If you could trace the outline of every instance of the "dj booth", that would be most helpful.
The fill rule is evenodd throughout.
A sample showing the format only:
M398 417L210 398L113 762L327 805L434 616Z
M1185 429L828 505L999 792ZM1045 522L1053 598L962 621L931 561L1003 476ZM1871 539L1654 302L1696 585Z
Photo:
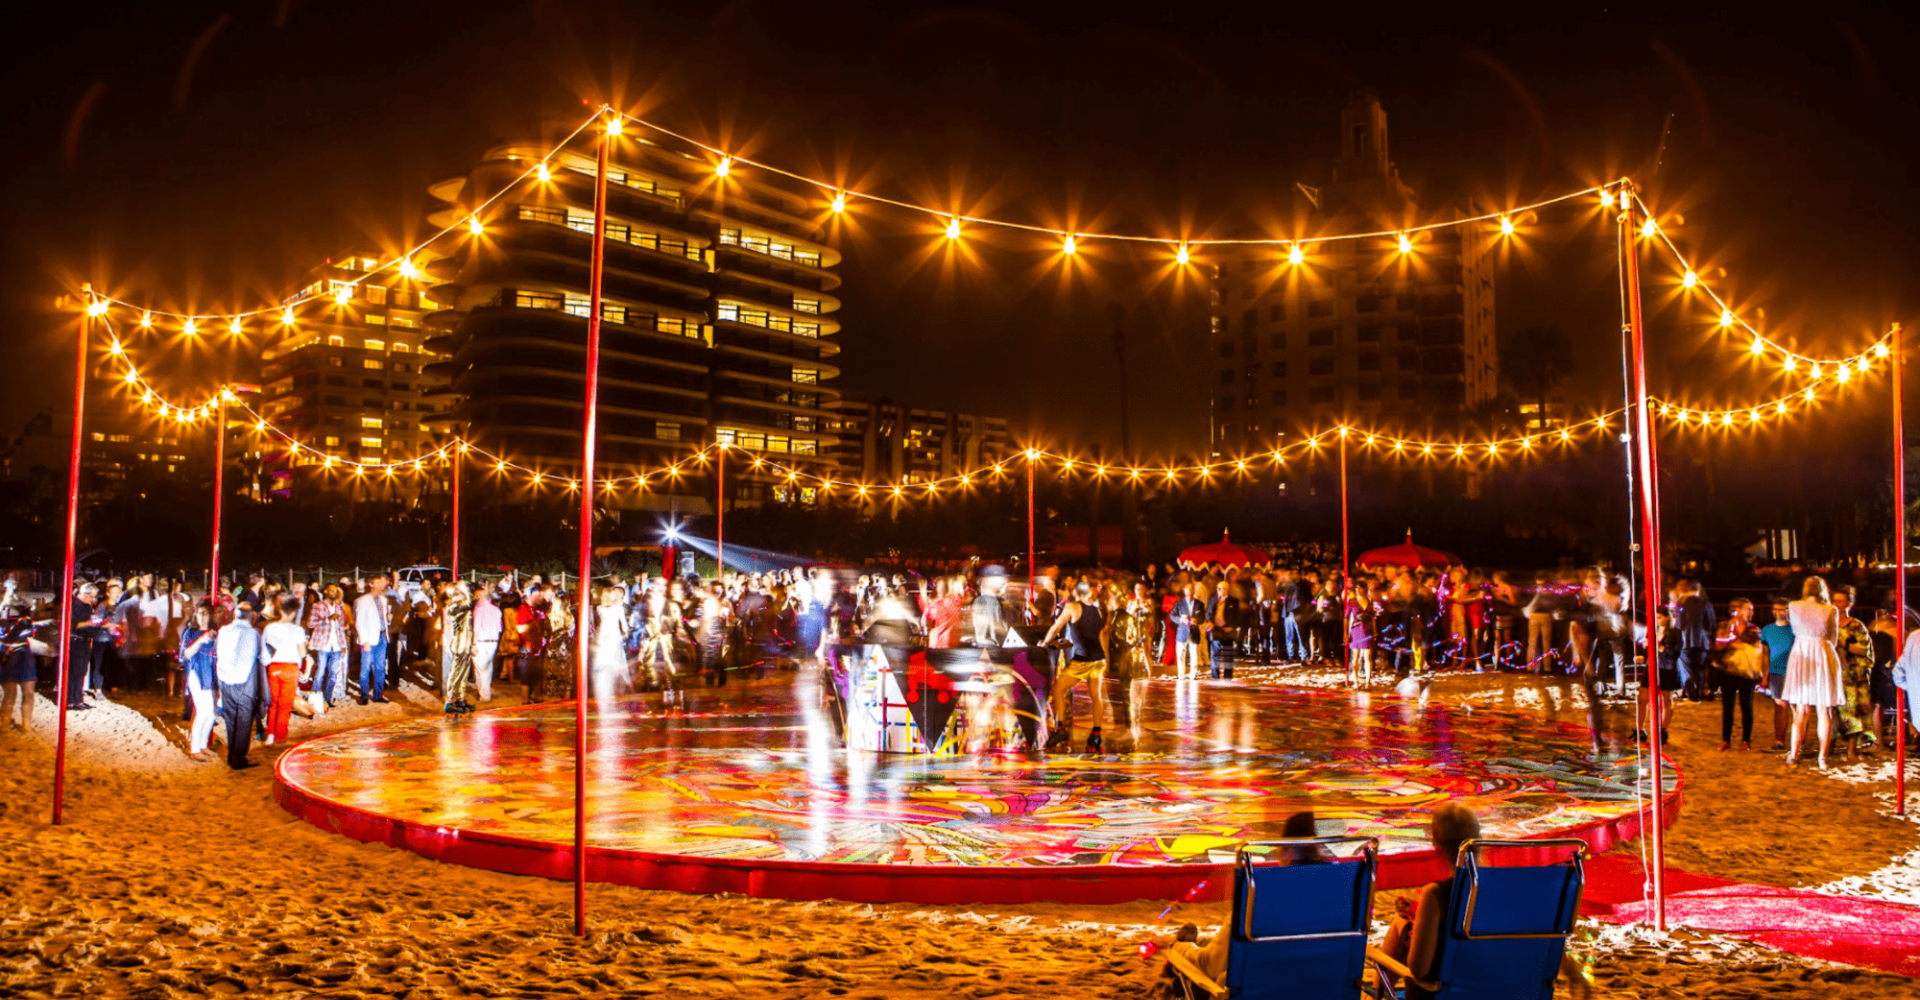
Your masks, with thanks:
M965 647L932 649L915 645L843 644L828 647L825 665L827 699L843 745L850 749L900 753L953 754L1000 748L1040 749L1047 742L1046 706L1053 680L1052 662L1045 649L1032 648L1044 631L1020 626L1008 637L1009 646L994 648Z

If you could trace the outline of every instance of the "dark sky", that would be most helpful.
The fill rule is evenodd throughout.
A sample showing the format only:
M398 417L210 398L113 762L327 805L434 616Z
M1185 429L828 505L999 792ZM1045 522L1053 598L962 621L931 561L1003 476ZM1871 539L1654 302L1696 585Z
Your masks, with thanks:
M1920 135L1910 56L1916 32L1893 15L1756 19L1753 7L1654 20L1589 6L1553 22L1431 3L1401 17L1382 5L1181 4L635 3L147 4L124 10L46 6L10 31L12 176L6 186L4 317L17 362L5 368L5 427L62 400L67 342L51 299L90 279L126 296L209 313L278 292L314 260L356 245L395 248L420 231L427 183L465 170L493 138L551 131L601 99L730 149L898 196L1027 221L1199 235L1289 234L1302 209L1293 182L1322 183L1335 146L1339 110L1357 87L1375 89L1391 116L1392 156L1429 206L1467 195L1509 205L1629 172L1736 300L1766 309L1765 326L1813 353L1848 351L1912 308L1920 205L1908 176ZM1021 236L969 241L970 261L947 267L921 220L870 210L844 242L844 386L918 403L983 409L1048 428L1055 444L1117 443L1107 302L1128 305L1136 366L1135 437L1150 454L1197 450L1206 438L1205 290L1157 279L1158 267L1100 247L1064 281L1048 244ZM1578 213L1528 236L1498 278L1501 331L1557 325L1581 344L1576 399L1618 397L1617 312L1611 235ZM1649 272L1657 392L1704 402L1747 399L1767 386L1696 311L1665 307L1671 275L1658 265ZM178 371L175 388L199 384L206 372Z

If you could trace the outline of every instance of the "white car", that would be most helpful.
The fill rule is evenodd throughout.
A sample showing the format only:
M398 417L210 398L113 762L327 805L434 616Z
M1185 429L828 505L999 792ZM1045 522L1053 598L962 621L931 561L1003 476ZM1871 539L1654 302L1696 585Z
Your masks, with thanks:
M451 571L448 567L442 566L420 564L401 568L393 571L394 581L392 589L404 606L410 607L426 582L436 576L443 580L451 580Z

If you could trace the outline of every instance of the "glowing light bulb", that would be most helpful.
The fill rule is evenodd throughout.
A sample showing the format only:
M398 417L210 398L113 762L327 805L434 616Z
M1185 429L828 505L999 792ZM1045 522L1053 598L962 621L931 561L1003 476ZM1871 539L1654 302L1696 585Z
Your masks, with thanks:
M1874 356L1880 358L1886 358L1890 356L1890 350L1887 344L1883 342L1875 345L1873 349Z
M1734 418L1732 412L1722 413L1722 418L1721 420L1722 426L1731 427L1734 422Z
M543 481L543 475L537 472L532 475L531 479L532 485L541 485Z
M508 466L505 461L500 461L496 463L496 472L503 473L507 472Z
M724 178L730 175L732 158L730 157L722 157L715 167L715 173L717 177Z
M551 181L551 171L548 165L544 160L537 165L537 179L543 183Z
M96 299L88 304L86 308L87 315L94 317L102 316L106 314L109 307L107 301Z
M1503 235L1513 235L1515 231L1515 226L1511 218L1503 215L1500 219L1500 230Z
M1759 408L1755 407L1749 411L1748 418L1750 423L1756 423L1760 421L1761 415Z
M1560 433L1561 442L1565 443L1571 441L1571 435L1570 430L1563 429Z
M1190 263L1190 254L1188 245L1184 242L1178 245L1176 253L1176 262L1183 265Z
M125 372L123 381L128 384L133 384L137 382L138 376L136 371L130 369Z
M1641 228L1641 235L1645 238L1651 238L1659 231L1654 219L1650 217L1643 224Z
M1787 355L1783 363L1783 369L1788 372L1792 372L1796 370L1798 366L1797 359L1791 355Z
M347 305L352 301L353 297L352 285L343 285L335 292L335 300L340 305Z
M1809 387L1804 390L1803 397L1809 402L1813 402L1816 398L1815 390L1811 387Z
M623 130L623 125L621 119L617 116L610 115L607 120L606 127L607 134L611 136L618 136L622 134Z
M182 333L189 336L196 335L198 331L196 319L189 317L183 322Z
M1531 450L1532 445L1532 441L1530 437L1523 437L1520 442L1520 446L1523 451Z
M1836 376L1838 381L1843 384L1849 382L1852 376L1852 370L1843 365L1838 368Z
M283 325L290 326L295 325L296 321L295 313L291 307L286 307L281 314L281 321Z
M323 467L328 469L332 468L335 462L334 456L328 455L323 458Z
M1613 192L1609 189L1604 188L1600 191L1599 198L1600 205L1604 208L1611 208L1615 202L1615 198Z
M468 223L468 230L471 235L477 236L484 234L484 226L479 216L470 216Z
M242 334L243 330L242 324L240 318L236 316L230 320L228 327L229 333L236 336Z
M1756 337L1752 341L1749 348L1750 352L1755 355L1762 355L1765 351L1765 344L1760 338Z
M1399 235L1397 244L1399 252L1403 254L1409 253L1412 249L1412 245L1407 234L1403 233Z
M1460 446L1456 445L1455 452L1456 457L1465 457L1467 453L1465 446Z
M1822 370L1818 362L1810 364L1809 377L1817 381L1822 377Z
M412 279L417 278L419 273L417 268L409 258L402 260L399 266L399 273L403 279Z
M117 339L110 342L109 354L113 356L120 356L123 352L123 347Z
M1041 454L1038 449L1028 448L1025 453L1026 459L1030 462L1038 460Z
M1776 412L1782 415L1786 414L1788 410L1786 402L1784 400L1776 403Z
M846 210L847 204L847 194L843 191L835 193L831 205L831 211L837 214L842 213Z
M1288 257L1289 263L1293 265L1299 265L1303 263L1304 259L1304 253L1298 245L1292 245L1289 250Z
M1683 287L1689 289L1695 288L1699 283L1699 279L1697 275L1693 270L1689 269L1684 273L1682 281Z
M1062 252L1067 255L1074 255L1077 251L1077 239L1071 234L1067 234L1064 238L1062 246Z
M139 326L144 329L150 329L152 326L152 315L151 311L144 311L139 321ZM1885 345L1881 345L1883 350Z
M959 238L961 231L959 218L951 218L945 230L945 236L950 240L956 240Z
M1723 309L1720 319L1720 325L1724 328L1731 328L1735 322L1735 318L1730 309Z

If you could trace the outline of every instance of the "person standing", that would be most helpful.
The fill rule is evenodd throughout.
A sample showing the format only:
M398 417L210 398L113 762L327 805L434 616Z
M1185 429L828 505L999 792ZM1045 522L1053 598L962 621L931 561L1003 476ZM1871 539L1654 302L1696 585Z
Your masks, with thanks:
M309 633L309 642L315 657L315 667L312 684L316 714L322 714L329 705L337 705L345 700L349 625L352 616L344 601L344 596L338 585L329 585L306 613L305 619Z
M1716 622L1712 605L1708 602L1698 581L1683 578L1675 587L1674 620L1680 643L1680 678L1685 700L1696 702L1704 700L1714 687L1708 672L1715 649Z
M387 703L385 695L391 615L386 593L390 578L382 574L370 578L368 591L355 601L352 622L361 657L359 684L360 689L359 704L364 705L370 702Z
M216 647L218 635L214 628L214 612L210 604L197 607L180 633L179 657L183 670L184 687L191 701L193 714L190 731L190 755L194 760L204 762L212 759L208 749L215 717L216 669Z
M597 708L604 711L613 705L628 674L628 663L626 653L627 625L624 590L617 587L604 587L599 591L595 609L595 625L591 636L592 650L591 676L593 700Z
M1189 582L1182 585L1179 598L1173 604L1169 617L1175 651L1176 677L1180 679L1196 679L1199 667L1205 608L1195 595L1195 585Z
M31 729L38 674L36 653L48 651L35 637L36 628L31 607L18 595L16 579L9 575L0 594L0 615L6 619L0 629L0 692L0 724L23 732ZM21 720L13 722L13 705L17 699L20 704Z
M1212 680L1232 680L1234 676L1235 658L1244 623L1244 602L1236 591L1237 584L1230 580L1223 580L1220 584L1209 614L1212 627L1209 633ZM1290 646L1300 635L1297 625L1289 625L1288 641ZM1290 650L1289 659L1303 659L1309 654L1303 641L1297 658ZM1295 622L1294 616L1289 615L1287 622ZM1299 606L1309 607L1303 600Z
M1831 709L1844 705L1846 696L1843 684L1844 668L1836 644L1839 637L1839 620L1823 578L1815 576L1806 578L1802 599L1789 604L1789 619L1794 635L1782 697L1793 709L1786 759L1790 765L1798 758L1808 713L1814 714L1818 737L1818 766L1825 771L1833 724Z
M1073 688L1083 681L1087 683L1091 704L1091 724L1086 746L1086 753L1103 752L1102 727L1105 706L1104 677L1107 662L1106 641L1106 622L1098 605L1091 600L1092 586L1083 580L1075 585L1072 600L1065 605L1040 644L1045 647L1064 634L1070 643L1069 657L1055 677L1051 699L1052 711L1056 726L1049 736L1048 749L1069 747L1072 740L1070 713Z
M1855 587L1843 585L1833 589L1832 598L1839 626L1837 647L1841 657L1845 698L1835 710L1838 737L1845 742L1848 760L1855 760L1861 747L1873 744L1874 730L1872 723L1871 694L1874 654L1872 635L1867 625L1851 614L1856 598Z
M268 691L267 730L267 745L285 741L294 704L299 695L299 682L308 671L309 644L306 631L299 623L301 599L290 594L283 594L278 599L279 618L262 629L261 640L266 650Z
M972 645L984 648L997 648L1002 647L1011 631L1011 624L1003 596L1009 583L1008 570L994 563L983 568L978 575L978 592L970 607L970 631Z
M475 635L473 623L473 599L470 585L464 579L448 585L444 592L444 604L440 613L440 626L445 713L451 715L471 714L475 709L466 699L466 692L474 672L474 655Z
M1735 702L1739 704L1742 728L1741 750L1750 750L1753 725L1753 697L1756 685L1766 677L1768 664L1767 648L1761 643L1759 630L1754 627L1752 602L1745 598L1734 598L1729 604L1729 618L1720 628L1718 660L1722 706L1722 751L1730 749Z
M227 762L231 770L239 770L255 766L248 758L247 752L255 725L260 715L266 688L265 677L262 668L263 647L260 636L252 624L252 608L242 602L236 610L234 619L219 630L216 642L216 678L219 684L220 710L227 747Z
M576 625L572 602L567 595L557 592L550 586L544 586L540 592L546 611L542 622L546 635L542 643L541 683L539 701L564 701L575 698L576 656L574 632Z
M1791 710L1783 697L1787 668L1794 638L1789 619L1790 601L1784 597L1775 597L1772 602L1773 622L1760 628L1760 637L1768 655L1768 672L1765 679L1765 688L1774 705L1774 744L1771 748L1772 753L1785 751Z
M518 638L519 674L527 689L527 704L540 702L547 640L547 594L543 587L536 584L528 588L524 599L516 611L514 625Z
M98 587L89 581L79 585L70 599L71 624L68 681L68 710L86 710L92 708L84 699L89 694L98 699L105 694L95 686L101 683L102 663L106 647L111 640L105 624L105 614L97 599Z
M492 599L491 589L483 585L474 595L472 618L473 634L473 668L478 697L482 704L490 700L497 657L504 632L504 618L501 610Z

